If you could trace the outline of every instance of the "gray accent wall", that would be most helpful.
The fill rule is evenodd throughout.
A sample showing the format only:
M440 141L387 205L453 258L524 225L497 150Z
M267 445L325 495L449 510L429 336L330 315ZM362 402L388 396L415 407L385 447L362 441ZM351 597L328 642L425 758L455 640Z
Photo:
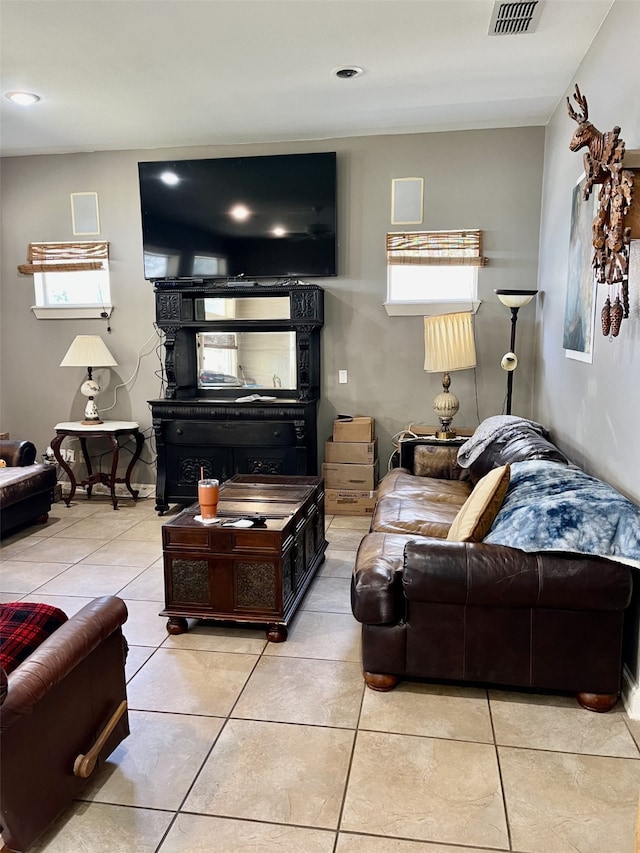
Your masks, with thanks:
M623 322L619 337L612 341L601 335L600 312L608 286L598 285L596 324L592 364L567 359L562 346L569 245L572 188L583 171L582 152L571 153L568 146L577 124L567 116L566 100L561 100L546 131L539 278L536 373L534 387L534 417L549 426L555 440L573 460L592 474L606 481L635 502L640 503L640 395L638 388L640 369L640 241L633 241L630 281L630 317ZM589 102L589 120L603 133L619 125L627 150L640 149L640 68L638 35L640 31L640 3L616 1L565 94L572 95L576 81ZM637 689L640 670L638 639L640 620L640 590L636 589L628 618L624 660ZM635 196L640 199L640 181L636 179ZM636 700L635 714L640 714L640 701Z
M376 418L381 473L385 472L393 448L391 438L411 422L433 424L432 400L441 390L441 375L424 373L423 317L389 317L383 306L386 295L385 233L404 228L390 224L392 178L425 177L425 229L482 228L489 265L479 271L480 307L476 316L478 369L452 373L452 389L462 401L457 426L475 427L479 419L502 412L507 377L498 364L510 341L509 312L496 299L493 288L536 286L544 139L543 127L368 137L298 143L168 149L7 158L2 161L2 375L0 427L14 437L29 438L42 453L54 434L56 422L81 419L85 400L79 393L83 370L58 367L75 334L101 334L118 362L117 369L96 371L109 386L97 399L99 409L112 404L114 386L133 377L140 351L144 353L135 382L117 390L117 404L102 417L138 421L149 436L151 424L147 401L161 395L160 365L153 336L154 308L152 286L143 277L137 162L141 160L261 154L333 150L338 152L339 220L339 277L316 281L326 289L326 321L322 336L322 395L319 430L320 460L336 413L367 414ZM102 320L37 320L32 313L33 281L15 270L25 260L29 241L72 240L70 192L97 191L103 240L109 240L113 311L110 334ZM535 332L535 306L523 308L517 330L520 365L515 379L514 414L531 415ZM135 482L153 482L154 465L141 462L133 475ZM148 441L142 460L152 463L153 445ZM340 369L348 370L348 384L337 384Z

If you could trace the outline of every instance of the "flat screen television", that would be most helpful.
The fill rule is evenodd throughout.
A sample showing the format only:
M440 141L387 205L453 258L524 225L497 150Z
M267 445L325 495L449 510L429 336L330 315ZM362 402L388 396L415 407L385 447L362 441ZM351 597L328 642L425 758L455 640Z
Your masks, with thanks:
M315 153L186 160L139 162L139 172L145 278L149 280L270 279L294 279L333 276L337 274L336 201L336 153Z

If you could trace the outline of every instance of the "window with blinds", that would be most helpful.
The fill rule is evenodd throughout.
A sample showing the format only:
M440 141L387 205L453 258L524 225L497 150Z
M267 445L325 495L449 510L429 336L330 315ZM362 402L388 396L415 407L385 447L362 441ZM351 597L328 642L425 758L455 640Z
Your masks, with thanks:
M488 261L483 255L481 230L444 231L396 232L387 234L387 299L385 306L389 314L410 314L429 313L432 307L439 308L443 303L452 306L453 310L474 310L477 305L477 270Z
M27 262L18 266L19 273L33 276L36 308L65 308L97 309L99 315L111 313L111 302L109 268L109 243L101 241L87 242L66 242L30 243ZM94 316L90 311L88 316Z

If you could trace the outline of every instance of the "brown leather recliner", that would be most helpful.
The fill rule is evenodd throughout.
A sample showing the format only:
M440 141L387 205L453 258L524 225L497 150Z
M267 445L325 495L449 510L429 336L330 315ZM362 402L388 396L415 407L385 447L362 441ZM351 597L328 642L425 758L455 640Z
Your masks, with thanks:
M126 644L120 627L127 620L127 609L122 599L105 595L88 604L53 633L7 677L3 669L0 693L0 831L6 847L13 851L26 851L80 792L91 774L129 733L124 666Z

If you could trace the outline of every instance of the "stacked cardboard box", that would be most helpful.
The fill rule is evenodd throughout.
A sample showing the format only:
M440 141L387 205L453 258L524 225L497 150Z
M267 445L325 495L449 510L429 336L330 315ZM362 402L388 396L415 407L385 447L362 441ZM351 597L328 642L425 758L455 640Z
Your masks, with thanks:
M348 419L339 419L334 422L332 437L325 442L325 454L323 468L323 476L325 483L325 510L327 514L344 515L362 515L371 514L375 505L378 476L377 444L374 419L369 417L355 417Z

